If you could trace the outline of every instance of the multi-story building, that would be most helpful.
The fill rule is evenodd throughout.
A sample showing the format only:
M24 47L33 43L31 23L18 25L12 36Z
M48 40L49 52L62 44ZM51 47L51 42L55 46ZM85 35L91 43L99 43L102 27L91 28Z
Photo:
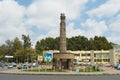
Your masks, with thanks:
M113 45L113 48L115 55L116 64L120 64L120 45Z
M102 50L100 51L95 51L91 50L93 51L72 51L73 54L75 54L75 59L81 61L81 64L87 64L92 65L101 64L99 65L108 64L115 64L114 60L115 58L114 57L114 53L111 51L106 51Z
M87 64L92 65L101 64L99 65L110 64L115 65L119 63L120 63L120 54L117 53L120 51L112 50L102 50L96 51L92 50L90 51L68 51L66 52L73 53L75 55L74 59L80 62L78 63L81 64ZM51 52L53 53L58 53L60 52L55 50L53 51ZM48 52L49 51L44 51L43 54Z

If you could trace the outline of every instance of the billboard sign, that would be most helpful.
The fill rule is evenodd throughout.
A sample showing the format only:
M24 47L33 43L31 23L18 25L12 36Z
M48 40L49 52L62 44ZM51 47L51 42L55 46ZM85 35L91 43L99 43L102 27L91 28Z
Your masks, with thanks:
M38 62L42 62L43 60L43 56L39 56L38 54Z
M5 58L13 58L13 56L5 56Z
M51 53L45 53L44 56L44 62L52 62L53 56L53 54Z

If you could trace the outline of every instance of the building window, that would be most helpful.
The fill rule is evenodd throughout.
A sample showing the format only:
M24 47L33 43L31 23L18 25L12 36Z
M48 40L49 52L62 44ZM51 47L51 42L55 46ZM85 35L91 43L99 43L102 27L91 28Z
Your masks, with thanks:
M90 59L82 59L82 62L90 62L92 60Z
M83 54L81 55L83 56L90 56L90 54L85 53Z
M82 54L82 56L86 56L86 54Z
M103 58L109 58L110 54L109 56L109 53L104 53L103 56Z
M95 59L95 62L102 62L102 60L100 59Z
M80 56L80 54L75 54L75 56Z
M110 59L103 59L104 62L110 62Z
M90 56L90 54L87 54L87 56Z
M103 57L102 56L102 54L94 54L94 57L99 58Z

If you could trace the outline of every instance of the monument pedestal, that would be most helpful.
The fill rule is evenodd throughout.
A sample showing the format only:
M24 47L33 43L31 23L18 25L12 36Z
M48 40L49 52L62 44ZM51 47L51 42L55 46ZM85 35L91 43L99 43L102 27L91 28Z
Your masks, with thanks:
M54 53L53 56L53 65L55 68L56 69L62 70L65 69L70 69L68 70L72 69L73 66L74 54L70 53Z

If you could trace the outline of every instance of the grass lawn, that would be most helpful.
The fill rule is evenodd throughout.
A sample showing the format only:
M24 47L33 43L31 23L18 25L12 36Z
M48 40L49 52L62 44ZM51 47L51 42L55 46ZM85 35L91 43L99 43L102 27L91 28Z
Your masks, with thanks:
M49 69L43 69L35 68L32 68L28 69L24 70L24 71L37 72L63 72L61 70L57 70Z

